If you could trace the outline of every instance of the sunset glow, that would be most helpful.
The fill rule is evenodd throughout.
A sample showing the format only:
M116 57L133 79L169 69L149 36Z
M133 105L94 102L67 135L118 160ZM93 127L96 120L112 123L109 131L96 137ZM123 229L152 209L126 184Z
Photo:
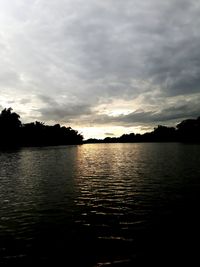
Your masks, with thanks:
M200 113L200 92L199 85L200 69L199 44L200 46L199 19L200 5L195 1L184 2L179 0L166 2L155 0L146 1L132 0L123 1L71 0L48 1L42 0L32 1L0 0L0 49L1 58L0 67L0 108L10 107L21 115L22 122L37 121L42 121L48 124L59 123L66 126L71 126L82 131L84 136L103 137L108 133L117 136L124 132L137 131L141 132L142 128L151 129L156 125L161 124L174 126L183 119L197 117Z

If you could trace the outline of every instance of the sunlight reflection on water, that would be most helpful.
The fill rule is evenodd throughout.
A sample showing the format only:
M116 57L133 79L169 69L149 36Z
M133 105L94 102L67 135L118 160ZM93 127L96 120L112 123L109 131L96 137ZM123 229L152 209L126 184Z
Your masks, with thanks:
M5 264L56 263L63 262L72 266L126 266L140 263L148 258L148 260L158 258L158 251L161 257L171 257L183 251L189 251L189 247L182 248L183 236L191 244L193 233L198 239L198 215L199 201L200 153L199 146L192 145L172 144L92 144L79 146L36 148L27 148L16 151L0 152L0 200L2 204L0 208L0 263ZM185 230L189 228L192 233Z

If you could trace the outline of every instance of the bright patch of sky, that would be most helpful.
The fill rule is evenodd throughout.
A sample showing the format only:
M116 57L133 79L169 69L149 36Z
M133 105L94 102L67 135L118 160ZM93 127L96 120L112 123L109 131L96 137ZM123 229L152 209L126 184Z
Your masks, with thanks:
M184 119L200 116L200 30L200 2L193 0L171 0L167 1L153 0L146 1L136 0L43 0L0 0L0 108L11 107L20 114L23 122L38 120L51 124L59 123L79 130L84 133L84 137L93 137L102 138L108 136L116 136L133 131L137 132L151 129L158 124L174 125Z

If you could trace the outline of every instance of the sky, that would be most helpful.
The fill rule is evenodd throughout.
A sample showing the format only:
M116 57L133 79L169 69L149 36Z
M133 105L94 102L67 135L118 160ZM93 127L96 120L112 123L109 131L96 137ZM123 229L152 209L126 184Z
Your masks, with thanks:
M158 125L174 126L184 119L200 117L200 2L195 0L170 0L166 1L154 0L19 0L0 0L0 109L11 107L20 115L22 122L41 121L51 125L59 123L77 130L84 135L85 139L92 137L99 138L112 137L132 132L139 133L150 131Z

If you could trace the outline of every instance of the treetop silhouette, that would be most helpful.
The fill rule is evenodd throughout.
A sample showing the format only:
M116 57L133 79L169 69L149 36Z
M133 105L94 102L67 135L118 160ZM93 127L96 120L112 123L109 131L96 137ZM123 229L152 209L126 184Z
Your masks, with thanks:
M47 125L43 122L36 121L24 124L20 121L20 116L16 113L12 111L12 108L6 108L1 111L0 116L0 148L18 147L25 146L44 146L61 145L82 144L83 142L83 137L78 131L74 130L70 127L61 126L60 124L56 124L52 126ZM159 125L155 127L153 131L142 134L134 134L136 133L124 134L119 137L107 137L103 140L95 139L87 139L84 143L113 143L144 142L193 142L200 143L200 116L196 119L188 119L181 122L175 127L170 127Z
M178 124L177 124L176 128L159 125L151 132L146 133L142 134L136 134L132 133L128 134L124 134L120 137L106 137L106 138L102 140L98 139L89 139L84 142L87 143L115 143L122 142L120 143L137 142L185 142L189 143L193 142L198 143L200 142L200 117L196 118L198 119L189 119L185 120Z
M62 126L62 127L58 124L52 126L46 125L42 122L37 122L39 121L23 124L22 124L20 120L20 116L16 113L12 111L13 108L3 109L0 114L0 148L14 147L27 146L42 146L61 145L82 144L83 136L76 131L69 127Z

